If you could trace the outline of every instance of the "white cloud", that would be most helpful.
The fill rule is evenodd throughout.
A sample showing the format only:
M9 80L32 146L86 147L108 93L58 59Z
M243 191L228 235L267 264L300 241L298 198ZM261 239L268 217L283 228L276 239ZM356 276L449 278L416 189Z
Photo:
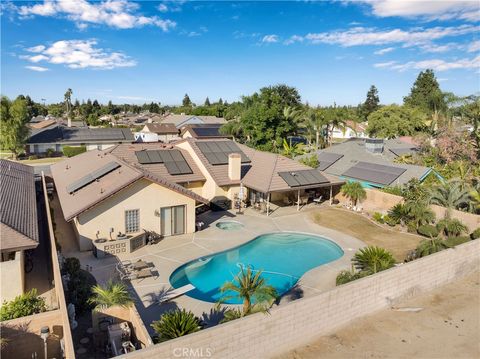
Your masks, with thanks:
M396 48L392 47L387 47L389 48L385 48L375 51L374 54L377 55L383 55L392 51Z
M480 55L472 59L461 59L453 61L447 61L439 59L435 59L418 61L410 61L406 63L399 63L395 61L374 64L374 67L379 68L384 68L392 70L396 70L402 72L410 69L421 70L428 69L432 69L439 72L444 71L458 69L480 69Z
M84 29L90 24L104 24L111 27L122 29L127 29L149 25L158 27L165 31L175 27L176 23L174 21L161 19L157 16L146 17L141 15L137 12L139 5L135 3L124 0L109 0L91 3L85 0L45 0L44 2L30 6L24 5L17 8L19 14L21 18L26 18L34 16L64 16L75 23L80 29Z
M45 46L41 45L39 45L37 46L31 47L26 49L26 51L32 52L34 53L43 52L41 51L45 50Z
M408 1L396 0L364 0L360 2L366 3L371 6L373 14L379 17L390 17L394 16L410 18L423 18L429 20L443 20L458 19L475 22L480 20L480 9L478 1L466 0L412 0Z
M338 31L319 33L309 33L304 38L314 44L326 43L327 44L337 44L346 47L364 45L382 45L399 43L408 46L412 46L429 43L433 40L449 37L458 36L473 33L480 31L480 27L471 25L462 25L454 27L448 27L418 28L407 30L396 29L390 30L381 30L374 28L355 27L344 31Z
M167 3L162 3L157 6L157 10L163 13L170 12L178 12L182 11L182 5L187 1L182 1L184 0L180 1L170 1Z
M293 44L297 42L303 42L304 40L305 39L301 36L296 35L292 35L291 37L284 41L284 44L287 45Z
M468 52L479 52L480 50L480 40L475 40L477 41L473 41L468 47Z
M163 4L158 5L157 9L161 12L168 12L168 10L169 10L167 5L162 3Z
M42 72L49 71L49 69L44 67L36 66L26 66L24 67L30 70L38 72Z
M276 43L280 40L279 39L278 35L272 34L268 35L266 35L262 38L261 42L264 43Z
M111 69L121 67L128 67L135 66L136 62L121 52L112 52L96 47L98 41L94 40L65 40L54 42L50 47L39 45L29 49L39 50L43 46L43 51L36 51L39 55L25 55L21 57L35 63L43 61L53 64L62 64L74 69L86 68L99 69Z
M420 49L421 48L424 52L437 53L441 53L454 50L456 49L460 49L461 47L460 45L453 43L446 44L440 45L435 44L431 43L433 44L429 44L421 45Z

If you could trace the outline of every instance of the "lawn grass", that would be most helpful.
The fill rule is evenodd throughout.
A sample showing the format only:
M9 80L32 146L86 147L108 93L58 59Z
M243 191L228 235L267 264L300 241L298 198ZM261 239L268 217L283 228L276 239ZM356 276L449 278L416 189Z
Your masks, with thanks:
M403 262L408 251L414 249L420 241L425 238L420 236L403 233L395 230L390 230L377 225L362 215L347 210L331 208L316 211L312 214L314 222L322 226L336 230L352 236L362 241L368 245L377 246L381 247L391 252L397 262Z

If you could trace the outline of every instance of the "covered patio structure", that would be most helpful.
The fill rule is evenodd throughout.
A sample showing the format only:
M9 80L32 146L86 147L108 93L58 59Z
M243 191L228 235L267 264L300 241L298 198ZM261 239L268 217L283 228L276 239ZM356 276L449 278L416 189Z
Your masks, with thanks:
M319 204L327 200L332 204L333 197L339 192L340 186L346 182L337 177L325 174L315 169L301 169L275 172L268 187L261 187L249 181L245 184L248 190L248 200L253 207L262 210L268 216L271 212L271 207L272 203L278 206L296 206L297 212L306 205L310 203Z

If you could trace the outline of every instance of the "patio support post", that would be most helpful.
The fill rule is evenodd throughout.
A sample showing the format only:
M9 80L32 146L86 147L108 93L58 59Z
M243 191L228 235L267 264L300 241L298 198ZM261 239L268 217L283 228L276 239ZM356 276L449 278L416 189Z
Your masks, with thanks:
M269 216L270 199L270 193L267 193L267 198L266 211L266 215Z
M297 203L297 211L301 210L300 209L300 190L298 190Z
M333 191L333 187L334 186L330 185L330 195L329 204L332 205L332 199Z

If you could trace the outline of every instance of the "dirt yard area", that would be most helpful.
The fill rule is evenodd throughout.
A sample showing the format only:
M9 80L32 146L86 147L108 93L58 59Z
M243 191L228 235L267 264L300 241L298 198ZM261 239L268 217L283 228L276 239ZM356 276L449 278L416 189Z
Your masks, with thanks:
M324 336L309 345L297 349L279 357L276 359L357 358L456 358L461 359L480 358L480 272L476 272L464 278L399 304L395 308L424 308L417 312L388 309L352 322L348 327L344 327L329 336Z
M394 256L397 262L403 262L408 251L414 249L423 238L419 236L400 232L395 230L390 230L377 225L361 215L344 209L327 208L312 213L314 222L322 226L336 230L352 236L364 242L368 245L372 245L381 247L391 252Z

